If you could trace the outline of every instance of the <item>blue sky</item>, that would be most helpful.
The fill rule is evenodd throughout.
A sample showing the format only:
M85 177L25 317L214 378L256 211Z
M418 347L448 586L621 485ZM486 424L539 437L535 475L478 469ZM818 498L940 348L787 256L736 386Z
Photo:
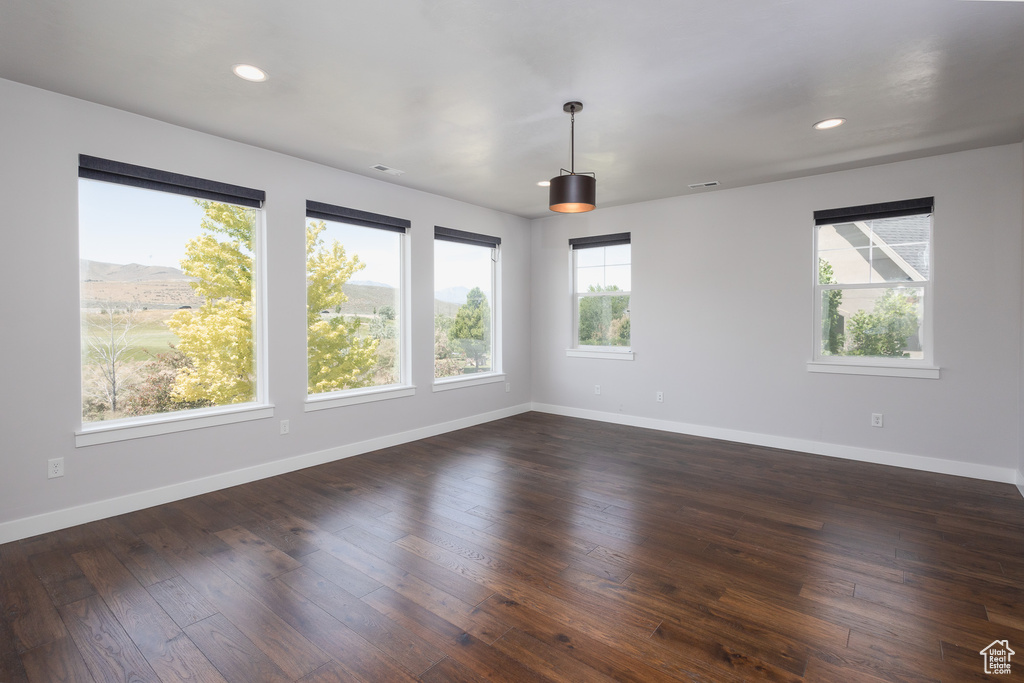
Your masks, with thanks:
M81 179L79 185L80 258L96 261L120 264L138 263L144 265L180 267L186 242L200 233L200 224L203 213L191 198L163 192L144 190L106 182Z
M201 233L202 210L191 197L147 190L106 182L80 179L79 187L80 257L87 260L119 264L137 263L143 265L180 267L187 242ZM367 266L352 276L355 281L373 281L397 287L400 276L397 233L328 222L328 228L321 236L328 245L334 238L344 244L348 257L356 253ZM296 231L296 239L304 246L304 235Z

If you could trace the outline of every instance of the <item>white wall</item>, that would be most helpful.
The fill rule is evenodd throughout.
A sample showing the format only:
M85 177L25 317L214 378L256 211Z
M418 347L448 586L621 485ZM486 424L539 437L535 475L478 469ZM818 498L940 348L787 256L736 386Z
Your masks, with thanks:
M363 442L379 445L443 429L525 409L530 399L529 267L530 223L520 218L344 172L275 153L7 81L0 81L0 127L4 139L0 167L3 248L0 360L0 542L206 489L315 462L297 457L331 449L319 459L360 451ZM275 418L76 449L73 436L80 423L77 198L77 164L82 153L265 190L268 255L269 387ZM411 219L413 380L416 396L305 414L305 202L308 198ZM497 384L433 393L433 275L432 240L434 224L502 237L503 366L513 391ZM46 480L47 458L65 457L66 477ZM290 419L291 434L279 436L278 420Z
M729 189L534 221L532 246L533 400L538 409L989 479L1013 482L1020 456L1018 437L1021 353L1022 146L1017 144L737 189ZM934 358L943 371L939 380L809 373L805 368L811 352L812 211L924 196L934 196ZM565 357L572 327L567 244L568 238L631 231L633 274L631 329L635 362ZM885 414L885 428L872 428L868 421L873 411ZM654 401L657 390L666 392L663 405ZM603 386L601 395L593 395L594 383Z

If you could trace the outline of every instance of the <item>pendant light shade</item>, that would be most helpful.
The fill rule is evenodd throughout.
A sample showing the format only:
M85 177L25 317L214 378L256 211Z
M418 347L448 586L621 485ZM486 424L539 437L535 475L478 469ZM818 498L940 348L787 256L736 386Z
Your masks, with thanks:
M551 211L563 213L579 213L594 210L596 202L596 179L590 175L572 174L555 176L550 182L549 202Z
M566 102L562 109L571 115L571 167L569 171L561 168L561 173L550 180L549 201L549 208L553 211L563 213L580 213L593 210L596 205L596 179L593 173L576 174L574 168L574 119L575 113L582 110L582 102Z

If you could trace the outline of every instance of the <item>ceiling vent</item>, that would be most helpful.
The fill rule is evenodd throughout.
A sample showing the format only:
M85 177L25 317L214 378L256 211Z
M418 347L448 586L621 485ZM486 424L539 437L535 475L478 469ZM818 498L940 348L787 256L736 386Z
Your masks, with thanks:
M695 183L687 186L691 189L697 189L715 187L719 185L719 181L707 181L709 182Z
M394 176L399 176L404 174L404 171L397 169L381 164L377 164L370 167L371 169Z

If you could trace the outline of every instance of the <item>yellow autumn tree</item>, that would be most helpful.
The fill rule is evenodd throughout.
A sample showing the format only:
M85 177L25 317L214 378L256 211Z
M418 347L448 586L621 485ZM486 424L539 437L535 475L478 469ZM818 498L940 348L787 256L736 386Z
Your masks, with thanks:
M196 200L205 213L201 226L205 232L189 241L181 265L183 272L197 279L190 284L196 294L204 298L204 302L198 309L177 311L168 322L168 326L179 338L178 349L191 360L191 365L178 370L171 393L172 400L179 402L209 402L217 406L250 401L255 398L255 359L253 337L253 241L256 212L250 208L210 201Z
M360 320L354 317L347 321L340 315L334 315L348 299L343 290L343 285L359 270L365 267L356 254L347 258L345 248L335 239L328 246L320 235L327 229L323 221L309 223L306 232L307 271L308 373L308 392L312 394L368 386L373 383L373 371L376 365L378 340L372 337L358 338ZM325 319L323 311L329 311Z
M192 363L178 370L171 393L172 400L179 402L209 402L215 406L254 401L256 376L253 322L253 244L256 213L253 209L210 201L196 200L204 212L203 233L189 241L181 265L183 272L197 279L190 284L196 294L204 298L204 303L197 309L177 311L167 323L179 339L178 348ZM324 391L368 385L375 361L376 340L356 340L357 323L320 320L319 311L338 306L347 300L341 287L355 271L363 267L356 257L346 258L344 248L336 241L328 248L319 237L326 226L322 223L307 228L310 391Z

